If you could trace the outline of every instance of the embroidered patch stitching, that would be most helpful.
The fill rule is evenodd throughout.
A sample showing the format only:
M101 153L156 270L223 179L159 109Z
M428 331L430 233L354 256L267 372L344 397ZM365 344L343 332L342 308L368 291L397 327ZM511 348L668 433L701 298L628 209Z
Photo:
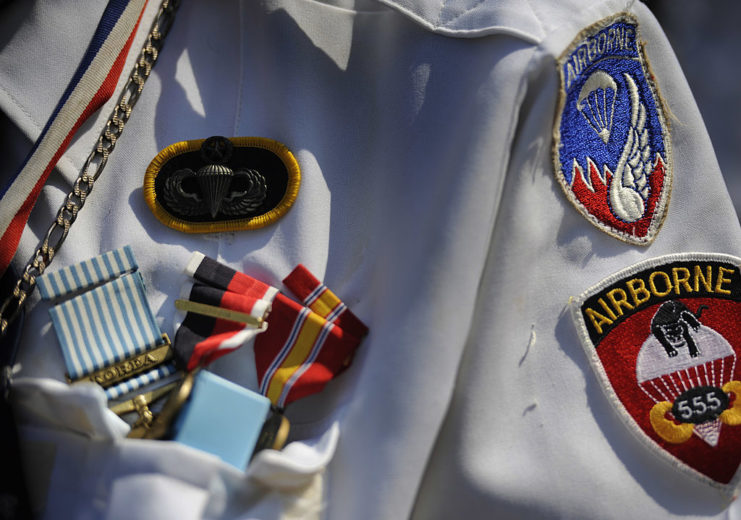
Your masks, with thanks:
M650 450L686 473L731 495L737 487L740 479L741 451L741 422L741 364L735 362L741 347L741 327L737 327L741 310L741 259L730 255L703 253L685 253L660 257L638 263L603 280L571 301L571 312L582 344L603 390L625 424Z
M145 173L143 192L147 205L160 222L176 230L189 233L207 233L258 229L276 221L286 214L297 198L301 179L300 168L291 151L283 144L268 138L254 137L233 137L228 139L235 149L254 149L269 152L279 160L285 170L285 189L274 204L268 204L266 200L273 188L265 173L248 167L233 169L224 164L228 159L228 152L215 148L209 151L202 150L202 145L210 140L226 138L214 138L185 141L175 143L162 150L151 162ZM169 173L166 179L158 181L158 177L168 162L178 159L185 154L200 152L209 160L195 171L186 167ZM187 192L183 187L188 182L199 185L200 197L194 200L194 193ZM239 193L229 193L229 185L233 178L241 181L243 186Z
M670 198L672 179L671 147L668 124L657 85L641 45L637 20L630 14L625 13L602 20L582 31L559 58L560 92L554 127L553 151L554 173L568 199L587 220L607 234L631 244L648 245L654 240L665 218Z

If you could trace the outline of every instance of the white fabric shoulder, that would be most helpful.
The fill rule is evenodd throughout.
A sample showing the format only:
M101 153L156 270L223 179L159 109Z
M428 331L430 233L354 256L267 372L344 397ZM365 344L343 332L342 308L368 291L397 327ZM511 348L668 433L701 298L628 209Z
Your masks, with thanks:
M432 31L446 36L471 38L497 34L508 34L533 43L538 43L556 28L572 28L572 37L574 28L582 27L588 24L593 12L600 12L602 17L618 11L629 10L634 1L618 0L602 0L597 2L584 0L568 0L564 1L544 0L486 0L475 2L467 0L377 0L398 10Z

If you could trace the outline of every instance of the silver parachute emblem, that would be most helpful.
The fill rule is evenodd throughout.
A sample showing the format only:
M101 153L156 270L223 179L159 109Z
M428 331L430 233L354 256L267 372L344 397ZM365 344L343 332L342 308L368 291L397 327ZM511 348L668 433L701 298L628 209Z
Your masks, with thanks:
M234 175L234 171L222 164L209 164L198 170L195 175L206 205L212 218L215 218L219 211L223 200L228 193Z
M175 215L189 217L210 215L213 220L220 214L229 217L246 217L259 208L267 198L267 184L263 175L255 169L239 169L235 171L225 165L217 164L210 164L201 168L196 172L188 168L179 169L166 179L163 191L163 197ZM198 189L193 185L192 180L196 181Z

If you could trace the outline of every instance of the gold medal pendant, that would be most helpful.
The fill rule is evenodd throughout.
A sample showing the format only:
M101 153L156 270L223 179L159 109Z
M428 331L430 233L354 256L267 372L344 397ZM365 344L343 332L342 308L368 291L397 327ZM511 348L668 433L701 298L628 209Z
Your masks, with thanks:
M240 137L228 138L216 136L208 138L175 143L162 150L151 162L145 174L143 190L146 203L160 222L176 230L191 233L204 233L246 230L261 228L278 220L289 210L297 197L300 184L300 168L291 151L281 143L267 138L253 137Z

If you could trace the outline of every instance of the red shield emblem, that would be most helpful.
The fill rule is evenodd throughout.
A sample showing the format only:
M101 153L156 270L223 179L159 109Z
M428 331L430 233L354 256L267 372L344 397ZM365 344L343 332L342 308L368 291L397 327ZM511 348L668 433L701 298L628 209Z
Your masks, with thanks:
M725 255L692 253L662 257L637 264L610 277L587 291L573 302L572 312L584 347L602 386L626 423L650 449L686 472L729 493L736 489L741 461L741 360L737 359L741 346L741 259Z

